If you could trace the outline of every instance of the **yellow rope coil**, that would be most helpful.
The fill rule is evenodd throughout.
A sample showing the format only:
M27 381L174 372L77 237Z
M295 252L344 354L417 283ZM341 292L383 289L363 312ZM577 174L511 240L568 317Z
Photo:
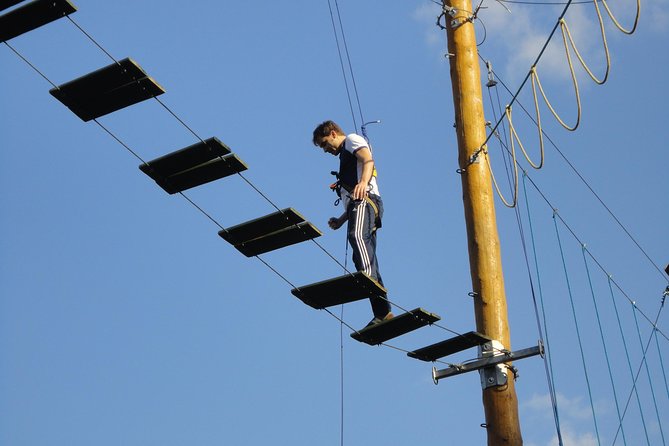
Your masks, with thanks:
M586 72L590 75L591 79L596 83L600 85L604 84L608 78L611 64L609 50L603 23L603 19L597 6L598 17L606 58L606 68L604 76L601 80L596 77L585 62L577 48L567 24L565 20L561 20L561 28L563 35L563 40L566 33L573 50ZM565 41L565 46L566 44L566 38Z
M636 5L637 6L635 18L632 28L629 30L624 29L620 24L616 18L611 11L606 1L604 0L593 0L599 15L599 9L597 5L597 1L601 1L605 8L609 16L618 29L622 32L626 34L630 35L634 33L637 27L639 21L640 13L640 9L641 1L637 0Z
M503 195L495 178L487 150L482 150L488 166L494 186L504 205L513 209L517 205L518 187L518 168L515 150L515 142L517 142L525 158L534 169L542 169L544 162L544 141L537 90L537 86L545 103L558 122L566 129L570 131L575 131L580 123L582 111L579 87L574 70L570 47L585 70L594 82L600 85L604 84L608 78L611 66L611 60L601 11L598 5L598 1L602 3L612 21L621 32L629 35L635 32L639 21L641 0L636 1L636 13L633 25L630 30L624 29L610 10L606 0L593 0L596 12L606 58L606 68L602 79L597 78L585 62L576 45L565 19L561 17L559 21L565 53L573 84L577 108L576 122L571 126L565 123L556 111L546 95L542 85L535 64L529 69L536 115L536 123L538 130L540 153L540 159L538 165L530 158L513 124L512 119L511 105L506 107L505 116L509 126L511 153L514 171L513 198L510 203Z

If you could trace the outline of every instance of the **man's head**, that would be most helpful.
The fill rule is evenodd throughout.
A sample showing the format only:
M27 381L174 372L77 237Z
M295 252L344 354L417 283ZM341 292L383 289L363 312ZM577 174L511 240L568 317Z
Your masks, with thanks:
M338 155L343 141L346 137L344 131L334 122L330 120L323 122L316 127L313 132L313 144L324 150L324 152L334 155Z

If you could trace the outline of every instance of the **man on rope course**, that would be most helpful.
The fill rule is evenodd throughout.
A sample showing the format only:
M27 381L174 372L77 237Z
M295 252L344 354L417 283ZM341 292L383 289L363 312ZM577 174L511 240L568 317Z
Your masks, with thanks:
M344 211L341 216L329 218L328 226L335 231L348 221L348 240L353 252L353 260L357 270L365 273L385 288L378 267L376 252L376 230L380 228L383 214L383 205L379 191L371 148L366 139L354 133L346 135L338 124L329 120L318 125L313 132L313 144L323 149L324 152L340 158L340 166L337 174L337 182L330 187L336 191L343 203ZM368 323L368 327L392 318L390 303L383 297L377 296L370 298L374 318Z

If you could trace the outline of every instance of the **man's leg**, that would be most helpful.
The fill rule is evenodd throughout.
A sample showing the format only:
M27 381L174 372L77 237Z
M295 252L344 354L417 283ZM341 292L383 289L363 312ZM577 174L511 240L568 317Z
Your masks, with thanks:
M348 215L348 239L353 251L353 260L357 270L364 272L383 286L383 282L379 273L376 255L376 245L375 220L374 209L364 200L349 202ZM387 300L381 297L370 298L370 300L373 312L375 317L382 319L390 312L390 305Z

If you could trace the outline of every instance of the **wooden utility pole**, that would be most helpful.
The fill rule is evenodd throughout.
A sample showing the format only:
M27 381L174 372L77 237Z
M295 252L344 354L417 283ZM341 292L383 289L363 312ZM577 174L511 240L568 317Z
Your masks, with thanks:
M486 138L486 131L482 100L481 80L471 0L445 0L445 15L455 115L455 125L459 150L459 162L462 172L463 197L467 230L471 277L473 285L477 331L501 343L505 349L511 350L499 239L497 229L492 184L485 152L478 152ZM518 405L513 376L509 376L505 385L483 389L483 400L488 438L488 445L523 445L518 414ZM477 162L471 162L474 156Z

